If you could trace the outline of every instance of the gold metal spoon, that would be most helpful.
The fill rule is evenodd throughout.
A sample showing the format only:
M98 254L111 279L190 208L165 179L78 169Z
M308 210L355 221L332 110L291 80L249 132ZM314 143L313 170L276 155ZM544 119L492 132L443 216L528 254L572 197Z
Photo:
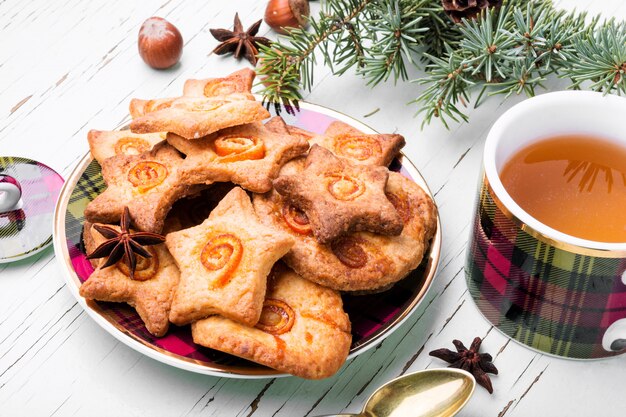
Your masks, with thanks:
M450 417L455 415L463 408L474 392L476 382L469 372L458 369L443 368L420 371L401 376L387 383L374 392L367 401L363 410L360 414L344 414L328 415L324 417Z

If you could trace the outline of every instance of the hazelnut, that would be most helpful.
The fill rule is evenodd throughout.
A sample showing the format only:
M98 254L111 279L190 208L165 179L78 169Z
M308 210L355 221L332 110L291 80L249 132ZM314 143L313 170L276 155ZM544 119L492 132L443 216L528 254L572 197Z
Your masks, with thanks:
M266 23L275 31L282 34L288 33L284 28L300 28L306 25L310 12L308 0L270 0L266 9L264 19Z
M182 54L183 42L182 36L176 27L166 20L159 17L149 17L142 25L139 31L138 40L138 47L139 53L146 64L156 69L163 69L171 67L178 62Z

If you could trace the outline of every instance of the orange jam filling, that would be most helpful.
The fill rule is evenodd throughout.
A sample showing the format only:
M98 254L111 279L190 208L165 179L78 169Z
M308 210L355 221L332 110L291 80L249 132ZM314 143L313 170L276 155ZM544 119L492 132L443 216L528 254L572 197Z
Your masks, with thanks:
M175 98L170 98L168 99L161 99L149 100L144 106L144 114L160 110L171 107L172 104Z
M198 102L192 106L191 110L200 112L201 111L211 111L216 109L222 106L227 103L227 101L221 100L207 100L209 101L204 101Z
M336 153L340 156L348 157L360 161L366 160L374 156L382 153L381 147L379 142L372 138L367 136L340 136L335 139L335 147Z
M233 82L224 81L223 79L218 79L214 80L208 81L204 88L204 95L207 97L211 97L221 95L226 95L231 93L236 90L236 84Z
M411 218L411 210L410 203L406 195L402 194L398 194L389 192L386 192L386 196L395 208L405 224L408 223Z
M365 192L365 185L356 179L346 176L337 175L328 177L327 189L332 196L338 200L347 201L353 200L357 198Z
M367 263L368 259L367 253L363 247L367 242L366 240L356 236L344 236L331 243L331 249L340 262L350 268L356 269L364 267Z
M151 258L145 258L139 255L136 256L136 267L132 278L137 281L145 281L154 277L158 271L159 267L159 260L158 255L155 249L151 247L143 247L151 254ZM126 258L124 255L123 259L116 263L116 268L126 276L130 277L130 271L126 263Z
M294 232L305 235L311 235L311 228L309 220L307 216L304 212L290 204L284 203L282 210L282 215L285 222Z
M136 155L144 152L150 150L150 144L145 139L133 137L123 137L116 142L114 150L116 155Z
M207 242L201 252L200 259L203 266L209 271L219 271L219 275L214 284L215 287L221 287L227 284L236 268L237 268L241 260L243 252L243 246L239 238L231 234L225 233L213 237Z
M138 163L129 170L128 175L128 180L141 192L145 192L159 185L164 181L168 174L167 168L163 165L157 162L151 161L144 161Z
M286 303L280 300L267 298L264 302L262 312L259 321L255 327L267 333L274 335L279 335L288 332L292 327L295 321L295 314L292 308Z
M221 157L219 161L222 162L230 162L246 160L257 160L265 157L265 147L263 141L259 138L248 136L224 136L216 139L214 143L215 152Z

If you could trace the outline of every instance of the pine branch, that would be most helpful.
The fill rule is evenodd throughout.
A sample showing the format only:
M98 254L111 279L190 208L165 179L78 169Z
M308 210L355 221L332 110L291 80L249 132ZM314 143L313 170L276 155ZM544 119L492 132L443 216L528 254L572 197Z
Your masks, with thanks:
M310 30L295 29L269 47L261 47L260 65L257 71L265 88L261 91L265 102L275 104L278 109L281 102L289 112L301 98L301 89L310 90L313 84L313 68L316 63L316 52L322 55L324 62L337 76L356 66L357 72L365 77L369 85L375 85L392 77L394 81L408 79L407 66L416 65L415 57L421 57L420 48L424 49L426 37L439 45L444 45L446 41L456 39L444 15L439 0L327 0L321 12L316 19L310 19Z
M455 121L469 121L463 109L472 101L472 92L480 91L473 107L478 107L486 97L498 94L508 97L514 94L533 96L551 74L573 79L573 88L580 88L584 82L593 81L592 87L599 91L610 91L609 81L620 80L611 87L625 93L622 72L626 67L619 69L619 61L624 62L621 52L616 56L613 49L621 40L622 50L626 49L626 29L614 30L615 25L612 21L605 25L604 31L596 32L597 18L585 25L586 14L570 14L554 9L549 0L531 1L522 6L520 0L507 1L499 11L492 10L471 21L464 21L460 28L462 39L456 48L450 48L442 58L433 59L431 55L426 77L416 80L420 84L431 85L414 102L420 106L418 113L424 113L424 123L430 123L433 117L440 117L445 127L449 126L446 117Z
M416 114L423 114L424 120L422 126L430 123L433 117L438 117L446 127L448 127L447 118L456 122L467 121L467 117L457 105L460 100L465 105L469 100L469 89L475 84L468 75L468 68L463 62L463 58L448 47L447 59L439 58L425 53L425 57L430 60L425 77L415 81L419 84L429 86L415 102L421 106Z
M427 14L425 18L424 26L430 29L421 40L425 49L425 54L439 57L444 55L447 47L457 48L462 36L458 26L442 12L441 6L428 9L423 9ZM426 61L427 57L422 55L422 61Z
M340 75L354 67L370 86L389 80L407 80L407 68L425 62L425 74L413 82L422 87L421 93L414 101L425 125L437 117L444 123L469 121L464 109L472 103L477 108L487 97L498 94L508 97L514 94L533 96L549 77L556 76L572 80L572 88L588 88L606 93L626 94L626 25L611 20L600 24L598 17L589 21L584 13L568 13L556 10L550 0L505 0L501 8L485 11L475 18L455 24L445 15L440 0L325 0L323 11L315 18L310 20L311 31L293 30L279 42L263 49L259 72L265 88L262 92L266 102L283 103L290 112L301 98L301 89L311 89L317 52L334 74Z
M576 61L563 73L563 77L572 78L574 88L581 88L585 82L590 82L590 89L607 93L615 93L619 95L626 93L626 28L623 22L618 24L613 21L609 21L600 27L595 33L587 34L578 38L575 47L577 52Z
M326 9L319 14L318 19L310 19L311 33L299 28L288 31L287 43L274 43L268 47L260 46L260 67L257 71L265 88L261 91L267 104L273 103L279 113L281 103L285 106L287 112L292 112L302 98L299 88L311 89L313 82L313 68L316 62L315 51L320 48L323 53L325 63L332 67L333 62L344 66L338 70L339 75L354 65L361 62L362 58L358 51L363 51L361 40L354 29L358 22L355 18L364 13L371 0L328 0ZM332 56L337 58L333 61L331 57L330 48L331 40L334 45ZM351 53L355 50L356 54Z
M420 25L424 17L416 13L401 10L401 1L385 3L376 1L372 6L372 14L378 17L372 21L366 23L366 29L374 38L368 51L368 55L364 60L364 64L358 71L368 80L368 85L374 85L387 80L392 74L395 82L400 78L407 79L406 62L413 63L412 56L418 53L416 49L416 38L429 29Z

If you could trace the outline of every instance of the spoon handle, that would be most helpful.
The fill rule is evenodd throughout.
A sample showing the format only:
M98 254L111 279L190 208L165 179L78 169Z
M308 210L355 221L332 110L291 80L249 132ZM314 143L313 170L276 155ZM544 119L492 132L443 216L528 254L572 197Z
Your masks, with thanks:
M325 415L315 416L318 417L361 417L364 415L360 414L333 414L331 415Z

